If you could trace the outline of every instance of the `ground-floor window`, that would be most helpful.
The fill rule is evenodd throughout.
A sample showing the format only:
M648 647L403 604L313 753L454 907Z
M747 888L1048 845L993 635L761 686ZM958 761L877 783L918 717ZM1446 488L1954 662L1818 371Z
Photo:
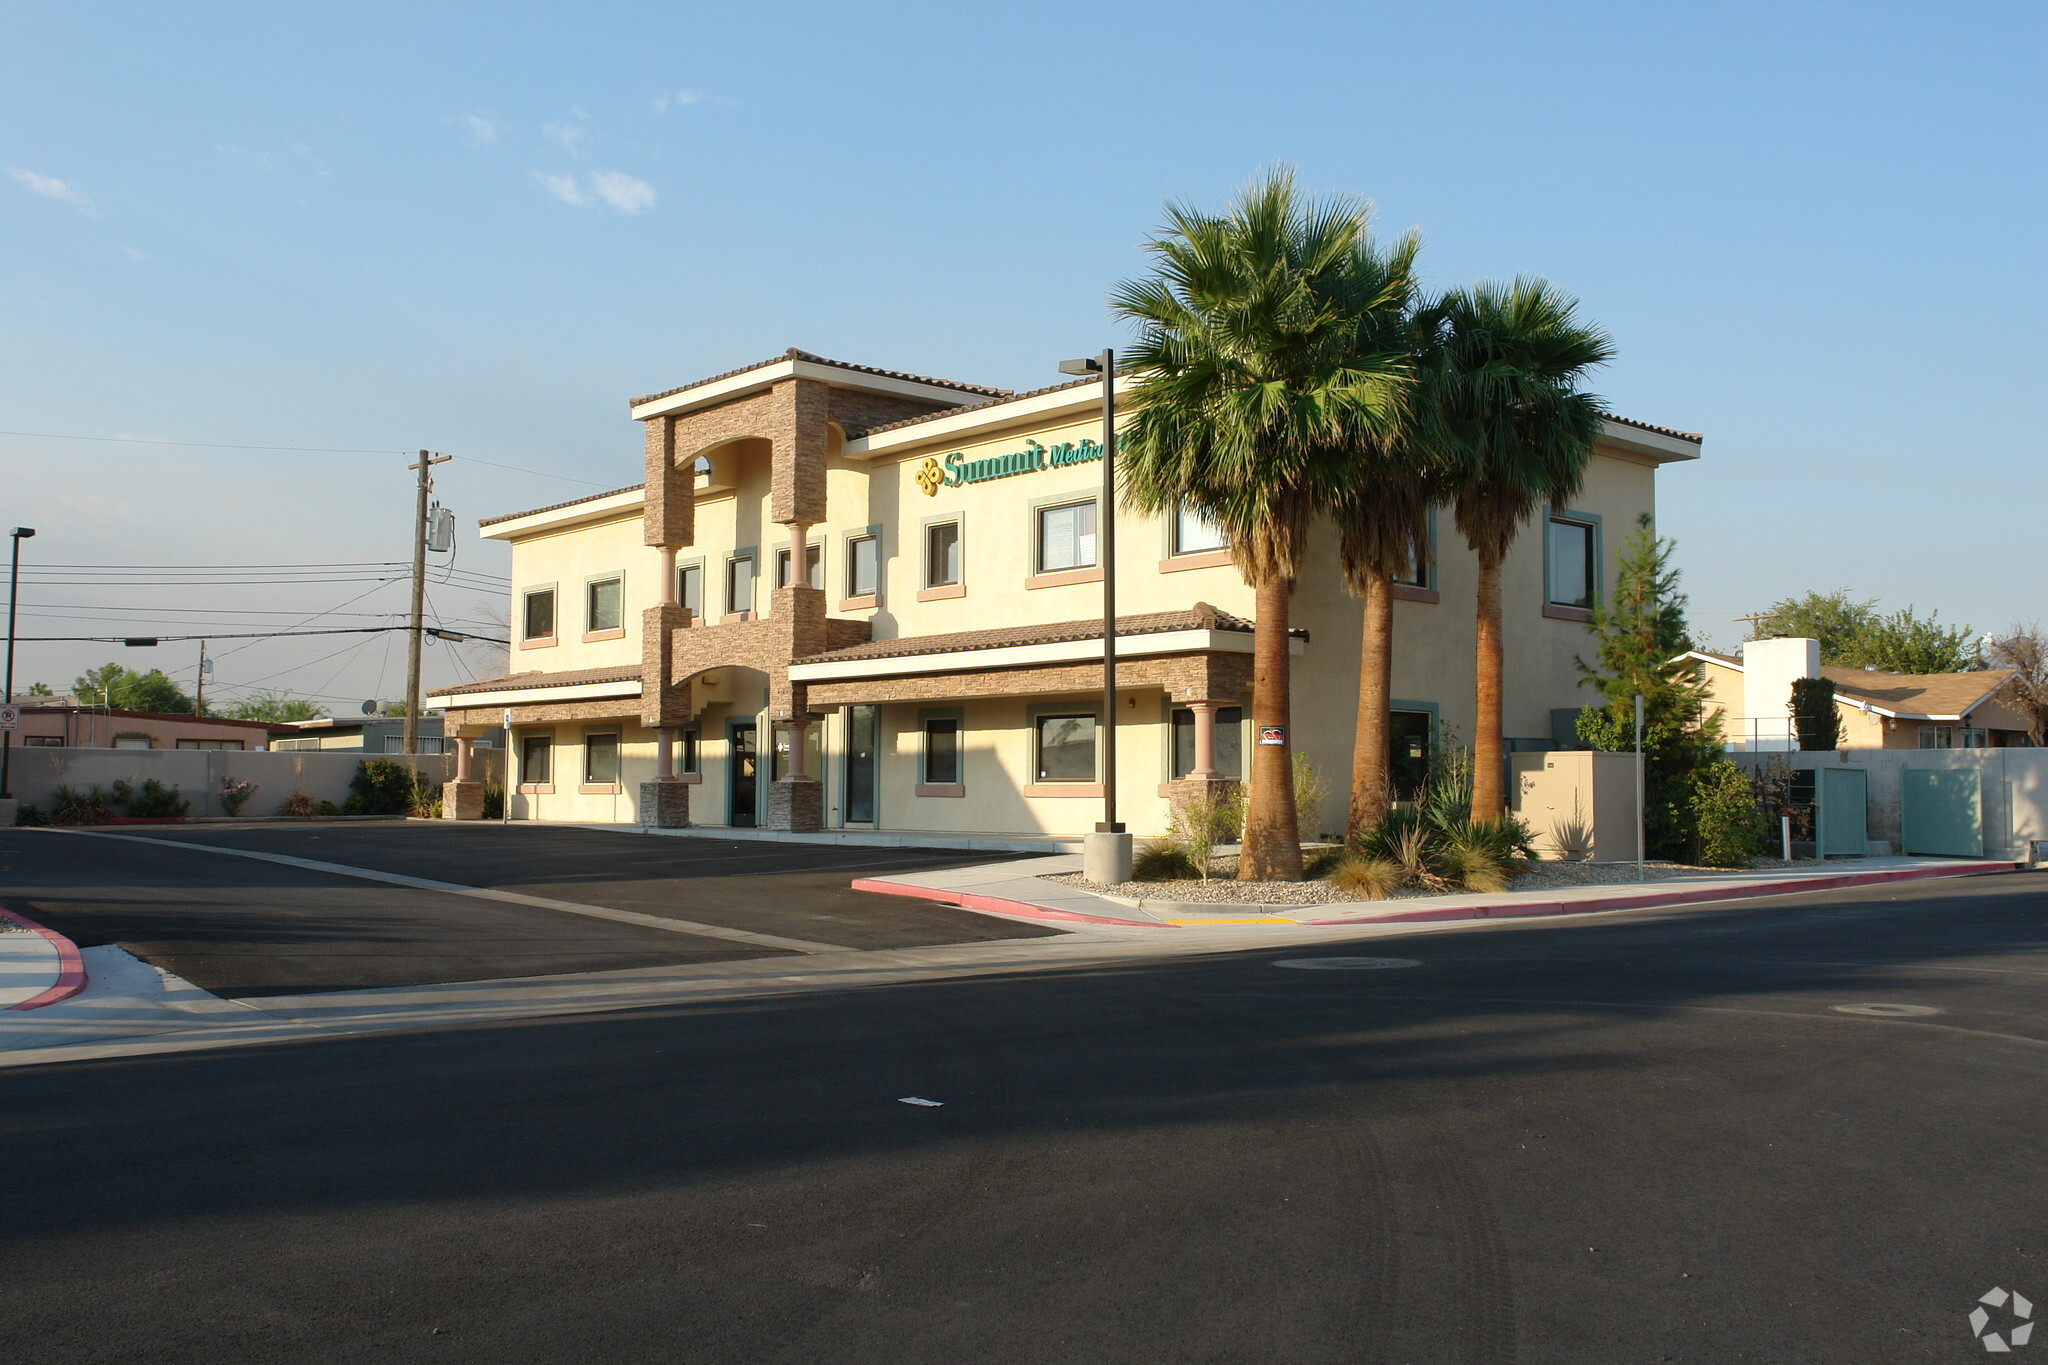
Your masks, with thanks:
M64 741L62 737L54 736L25 736L22 742L27 747L64 747Z
M1214 756L1216 768L1226 777L1236 779L1242 778L1242 707L1224 707L1217 710L1215 722ZM1172 712L1173 748L1172 778L1179 780L1195 770L1195 713L1183 707Z
M245 744L241 741L195 739L179 739L175 746L180 750L232 750L239 751L245 749Z
M1396 710L1391 713L1390 742L1390 779L1395 800L1412 800L1418 797L1428 778L1433 718L1429 712Z
M1953 727L1947 726L1923 725L1919 732L1919 748L1924 749L1947 749L1955 747L1955 733Z
M1982 748L1989 747L1987 729L1967 726L1959 729L1959 748Z
M590 784L617 784L620 779L619 735L615 732L586 734L584 738L584 782Z
M953 717L924 719L923 770L922 782L931 785L958 785L963 783L960 746L961 720Z
M698 727L692 726L683 729L680 733L680 772L687 774L695 774L700 772L700 731Z
M1091 783L1097 780L1096 755L1097 716L1090 714L1051 714L1038 717L1035 724L1036 778L1037 782L1066 782Z
M149 737L140 735L118 735L113 738L111 746L116 749L152 749L152 741Z
M533 785L544 785L552 782L551 771L552 737L545 735L528 735L520 740L520 756L519 779L522 784Z

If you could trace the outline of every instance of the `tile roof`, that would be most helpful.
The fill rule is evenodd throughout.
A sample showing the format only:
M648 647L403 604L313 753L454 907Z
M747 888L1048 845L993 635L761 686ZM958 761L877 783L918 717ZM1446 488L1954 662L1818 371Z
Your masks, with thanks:
M863 437L871 437L879 433L915 425L944 417L948 417L1032 398L1054 392L1099 382L1094 376L1088 376L1024 392L1006 393L1002 396L975 403L937 410L926 414L921 414L868 428Z
M808 664L904 657L1101 639L1102 622L1098 619L1006 627L880 640L802 657L797 663ZM1249 633L1255 628L1252 622L1221 611L1202 601L1187 609L1117 618L1118 638L1188 630L1218 630ZM1305 630L1290 633L1306 638Z
M1609 413L1607 420L1687 441L1695 443L1703 443L1703 435L1644 422Z
M778 356L695 381L666 391L629 400L630 408L789 360L801 360L853 372L903 380L989 396L1008 396L1009 390L842 362L791 347Z
M624 493L639 491L645 487L643 482L542 507L481 519L478 523L479 527L492 525L524 517L566 508L615 496Z
M614 682L637 681L641 678L640 665L631 665L556 672L533 670L474 681L431 690L426 695L434 698L507 690L523 690L567 687Z
M1835 683L1838 696L1851 700L1862 700L1907 716L1961 716L1983 702L2015 676L2013 670L1985 670L1927 675L1915 675L1824 665L1820 673Z

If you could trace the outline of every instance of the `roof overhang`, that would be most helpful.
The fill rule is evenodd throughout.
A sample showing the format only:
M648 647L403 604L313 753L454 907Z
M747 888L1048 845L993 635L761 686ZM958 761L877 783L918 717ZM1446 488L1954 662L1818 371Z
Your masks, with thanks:
M1098 661L1104 656L1100 638L1086 640L808 663L796 662L788 668L791 681L822 682L920 674L949 673ZM1135 636L1118 635L1117 658L1209 652L1248 653L1253 649L1253 634L1244 631L1186 630ZM1305 642L1296 637L1289 641L1291 654L1301 654Z
M637 514L644 505L644 488L634 488L560 507L493 521L479 528L480 539L511 541L543 531L557 531L617 519L626 514Z
M453 695L442 695L434 698L443 709L469 709L491 707L537 705L558 702L636 698L641 695L642 685L638 678L619 681L566 686L541 685Z
M1657 464L1697 460L1701 452L1701 441L1668 435L1623 422L1603 419L1601 440Z
M791 378L810 378L837 387L926 399L956 407L964 401L978 401L986 395L955 388L866 373L800 359L786 359L631 406L630 413L634 420L680 414L766 389Z

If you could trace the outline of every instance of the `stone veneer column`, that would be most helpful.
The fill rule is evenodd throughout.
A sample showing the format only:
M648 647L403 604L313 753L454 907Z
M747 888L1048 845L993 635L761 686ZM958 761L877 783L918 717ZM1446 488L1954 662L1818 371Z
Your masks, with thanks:
M459 735L456 739L456 766L454 780L444 783L442 792L443 818L451 820L480 820L483 814L484 784L472 777L474 738Z

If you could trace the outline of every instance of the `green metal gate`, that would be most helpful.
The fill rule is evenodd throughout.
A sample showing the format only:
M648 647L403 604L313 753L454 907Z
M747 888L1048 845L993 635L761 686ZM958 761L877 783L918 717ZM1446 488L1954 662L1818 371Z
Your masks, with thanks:
M1981 773L1974 769L1921 769L1902 772L1901 811L1902 852L1911 855L1983 857Z
M1817 856L1823 858L1842 855L1863 856L1868 853L1867 818L1867 775L1865 769L1839 766L1815 767L1816 827Z

